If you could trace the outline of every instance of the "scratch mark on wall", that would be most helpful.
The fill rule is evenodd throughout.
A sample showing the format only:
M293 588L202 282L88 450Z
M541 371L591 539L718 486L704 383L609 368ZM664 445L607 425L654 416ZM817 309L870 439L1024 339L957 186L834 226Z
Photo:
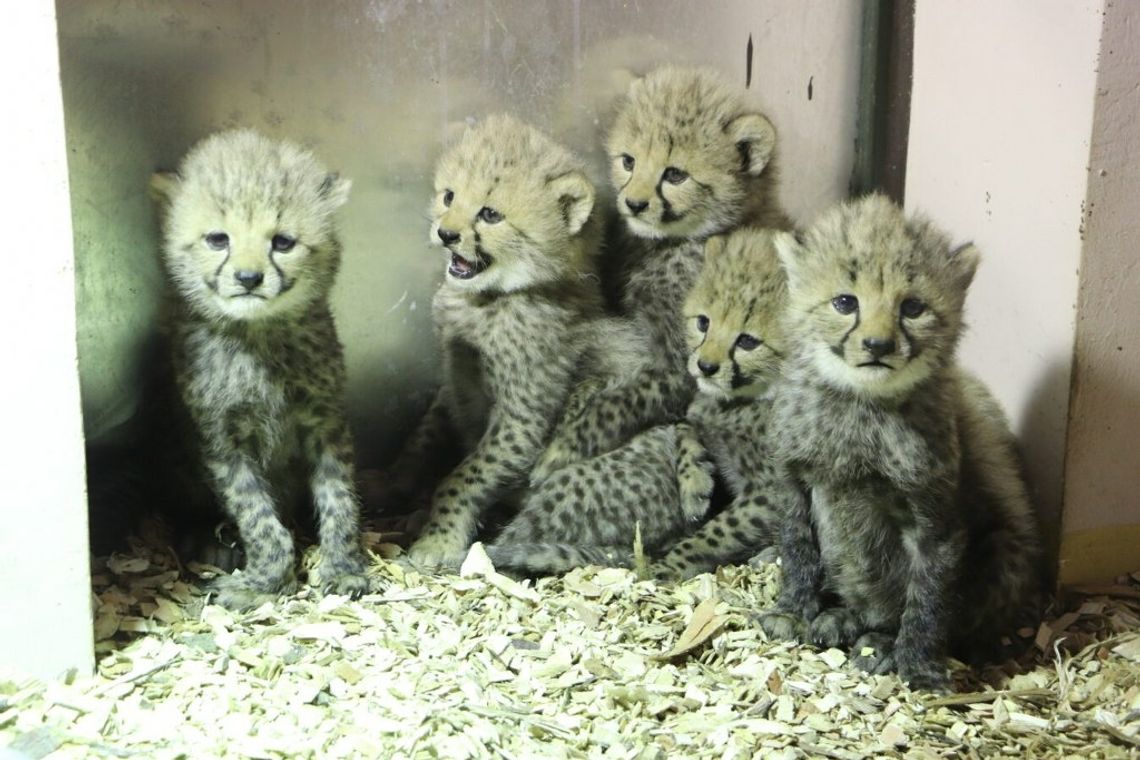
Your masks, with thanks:
M746 88L750 87L752 79L753 57L754 50L753 45L752 35L749 34L746 50Z
M394 311L407 299L408 295L408 290L405 290L397 302L386 311L385 314L390 314Z

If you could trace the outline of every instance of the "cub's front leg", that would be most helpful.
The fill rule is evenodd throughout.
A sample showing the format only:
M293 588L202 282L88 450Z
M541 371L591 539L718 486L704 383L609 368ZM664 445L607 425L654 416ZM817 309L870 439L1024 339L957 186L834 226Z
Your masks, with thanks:
M909 561L909 577L907 582L905 603L893 655L900 679L909 682L912 689L945 690L949 683L944 661L952 593L965 548L965 529L953 519L955 506L953 493L923 494L911 500L915 515L915 525L904 536L903 544Z
M241 573L217 578L212 585L215 601L223 606L238 610L250 609L295 589L294 554L291 534L279 518L264 475L260 467L251 458L235 449L221 453L216 452L209 456L206 463L223 507L236 524L245 550L246 564Z
M510 488L523 484L540 452L549 429L553 406L561 402L561 397L544 396L541 383L520 389L512 397L501 400L492 410L488 428L474 449L436 488L428 518L419 537L409 550L408 557L412 563L429 568L453 568L458 566L475 536L482 513Z
M783 478L772 485L771 500L780 518L779 537L779 554L781 562L781 586L779 598L774 609L761 615L760 623L765 632L773 638L803 640L808 622L814 619L823 607L821 595L824 573L820 551L813 532L810 509L810 494L791 478Z
M365 572L366 565L360 544L359 503L354 484L354 456L351 435L345 420L341 418L322 422L302 432L303 448L311 469L310 486L317 515L321 555L319 570L322 591L357 597L368 591L369 585Z

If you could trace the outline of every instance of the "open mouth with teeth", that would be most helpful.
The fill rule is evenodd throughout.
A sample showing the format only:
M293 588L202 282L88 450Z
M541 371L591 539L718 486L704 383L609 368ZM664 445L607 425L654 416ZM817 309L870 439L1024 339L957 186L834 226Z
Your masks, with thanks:
M490 257L483 253L477 251L475 260L469 260L458 254L452 251L451 254L451 262L447 270L450 275L458 279L471 279L483 271L490 265L491 261Z

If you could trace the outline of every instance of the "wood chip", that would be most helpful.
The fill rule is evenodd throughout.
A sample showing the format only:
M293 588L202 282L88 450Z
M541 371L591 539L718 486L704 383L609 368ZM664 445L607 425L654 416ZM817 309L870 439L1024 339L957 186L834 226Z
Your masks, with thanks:
M198 585L216 570L192 564L184 577L166 549L142 542L93 566L97 675L44 684L0 673L0 746L49 757L245 758L451 757L492 758L770 758L900 756L911 758L1029 756L1126 758L1140 750L1140 593L1140 580L1127 578L1108 592L1084 598L1019 638L1030 647L1011 678L997 666L978 672L950 663L957 694L938 696L908 690L894 675L872 676L853 670L845 652L769 640L748 620L777 598L779 566L726 567L683 583L659 583L626 569L584 568L530 585L497 573L479 546L469 552L462 577L427 575L387 562L399 549L377 550L401 535L382 526L369 526L376 591L359 600L317 594L308 588L240 616L204 601ZM1030 646L1038 632L1045 649Z
M700 603L694 611L689 622L672 649L661 655L657 655L654 659L668 660L690 652L696 649L714 636L727 619L727 616L716 614L717 599L711 598Z

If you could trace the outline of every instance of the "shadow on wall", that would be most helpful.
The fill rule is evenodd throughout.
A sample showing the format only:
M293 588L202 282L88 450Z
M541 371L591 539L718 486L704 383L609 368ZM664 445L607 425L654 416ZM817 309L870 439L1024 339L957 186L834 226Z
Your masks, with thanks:
M1028 398L1021 419L1021 429L1016 431L1022 449L1026 475L1032 499L1040 517L1047 558L1047 567L1055 572L1059 550L1062 522L1063 477L1057 476L1064 471L1065 433L1067 427L1070 374L1070 363L1058 359L1050 363L1041 375Z

